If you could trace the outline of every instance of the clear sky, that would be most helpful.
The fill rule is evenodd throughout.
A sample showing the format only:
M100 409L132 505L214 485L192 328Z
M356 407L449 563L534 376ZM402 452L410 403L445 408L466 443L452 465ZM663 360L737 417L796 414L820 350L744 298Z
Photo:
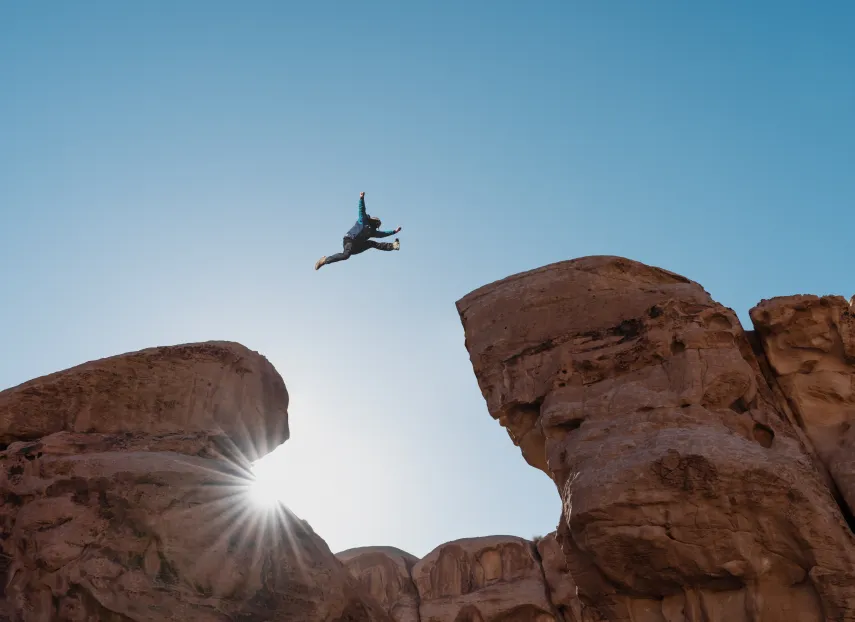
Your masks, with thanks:
M561 509L549 478L529 467L487 412L472 372L454 302L470 290L506 275L570 257L617 253L693 277L742 317L760 298L794 293L851 294L855 192L855 3L842 1L604 2L483 0L420 2L151 1L132 3L92 0L85 2L0 2L0 344L0 388L92 359L155 345L214 339L236 340L266 355L283 375L291 395L292 439L264 462L281 496L336 549L373 544L398 546L418 555L457 537L507 533L528 537L553 530ZM359 191L387 226L403 225L400 253L370 252L314 273L315 259L341 249L341 238L355 219Z

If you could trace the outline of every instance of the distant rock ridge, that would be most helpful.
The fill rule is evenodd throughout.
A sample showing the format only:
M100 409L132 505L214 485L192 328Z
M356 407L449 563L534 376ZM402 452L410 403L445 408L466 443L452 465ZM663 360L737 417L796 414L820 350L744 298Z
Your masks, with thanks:
M560 614L550 601L551 587L544 572L539 549L532 542L513 536L488 536L458 540L441 545L420 560L409 554L389 547L369 547L342 552L336 555L361 583L381 604L396 622L554 622ZM559 592L567 579L559 572L549 577L560 581L553 588ZM551 556L555 548L544 549ZM550 569L556 566L550 557ZM554 541L554 534L544 539Z

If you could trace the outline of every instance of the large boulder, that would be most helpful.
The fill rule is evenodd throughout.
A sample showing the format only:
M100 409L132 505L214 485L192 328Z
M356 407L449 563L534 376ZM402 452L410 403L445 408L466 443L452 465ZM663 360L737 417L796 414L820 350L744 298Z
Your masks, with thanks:
M394 547L362 547L344 551L337 554L338 558L363 587L390 615L395 622L419 622L419 597L410 572L419 559Z
M554 622L557 618L548 597L542 569L531 542L511 536L494 536L459 540L441 545L416 564L411 572L420 598L420 622Z
M796 621L855 620L855 570L852 535L812 456L813 450L768 384L735 313L712 300L699 284L673 273L618 257L591 257L552 265L487 285L460 300L458 306L474 371L492 416L504 426L529 463L551 476L564 502L558 536L581 601L601 619L659 622L663 620Z
M263 356L239 344L230 342L206 342L153 348L97 360L29 381L0 393L0 443L36 439L61 431L88 433L140 433L152 435L205 432L223 434L253 461L288 440L288 395L282 377Z
M377 602L368 596L308 525L282 507L264 508L252 503L245 461L229 458L237 444L244 453L272 446L287 435L287 394L281 378L263 358L236 344L196 344L145 351L97 362L31 382L0 394L0 434L9 443L0 453L0 588L4 588L0 618L20 622L219 621L392 622Z

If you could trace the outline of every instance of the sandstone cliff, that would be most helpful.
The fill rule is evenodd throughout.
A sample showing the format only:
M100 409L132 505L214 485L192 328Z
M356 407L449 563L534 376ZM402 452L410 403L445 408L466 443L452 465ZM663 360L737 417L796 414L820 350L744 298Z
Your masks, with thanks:
M746 334L732 311L713 301L700 285L676 274L617 257L593 257L560 263L510 277L479 289L457 303L472 364L490 412L506 429L528 463L551 476L564 503L557 536L565 561L547 565L550 593L567 619L649 622L855 620L855 545L845 518L853 493L849 422L852 417L852 317L843 300L803 298L765 302L752 312L760 340ZM557 577L567 570L579 597L573 599Z
M237 344L213 342L152 349L97 361L29 382L0 393L0 437L4 443L0 458L0 598L0 619L24 622L75 621L200 621L389 622L386 612L364 592L308 525L286 511L261 511L248 502L246 462L272 449L288 437L288 396L282 378L263 357Z

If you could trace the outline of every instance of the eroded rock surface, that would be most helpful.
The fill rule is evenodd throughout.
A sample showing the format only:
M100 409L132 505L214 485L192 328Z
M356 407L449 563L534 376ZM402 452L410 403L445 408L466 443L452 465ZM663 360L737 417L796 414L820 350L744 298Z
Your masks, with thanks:
M192 344L170 348L160 348L100 361L34 381L0 394L0 435L10 443L0 454L0 586L5 586L0 618L18 622L85 621L152 621L259 622L265 620L320 622L390 622L388 615L361 588L308 525L283 509L265 510L252 505L248 493L249 478L241 463L224 458L220 450L232 450L224 433L248 441L246 430L273 430L273 442L287 434L287 394L281 378L263 358L236 344Z
M852 535L814 459L810 442L794 424L765 378L734 312L714 302L701 286L679 275L617 257L592 257L551 265L485 286L457 302L473 367L492 416L500 421L529 463L551 476L564 500L558 537L587 619L647 621L855 621L855 570Z
M153 348L94 361L29 381L0 393L0 443L36 439L61 431L88 433L142 433L154 435L221 432L253 460L288 440L288 396L283 379L263 356L234 342L206 342Z
M419 622L419 598L412 576L412 569L419 559L394 547L363 547L337 553L337 557L368 592L388 612L395 622Z
M843 297L793 296L765 300L751 310L750 314L776 382L788 399L800 423L806 431L849 508L855 508L855 374L855 312Z
M548 597L543 573L531 542L507 535L459 540L444 544L419 561L411 571L420 599L420 622L554 622L556 618Z

